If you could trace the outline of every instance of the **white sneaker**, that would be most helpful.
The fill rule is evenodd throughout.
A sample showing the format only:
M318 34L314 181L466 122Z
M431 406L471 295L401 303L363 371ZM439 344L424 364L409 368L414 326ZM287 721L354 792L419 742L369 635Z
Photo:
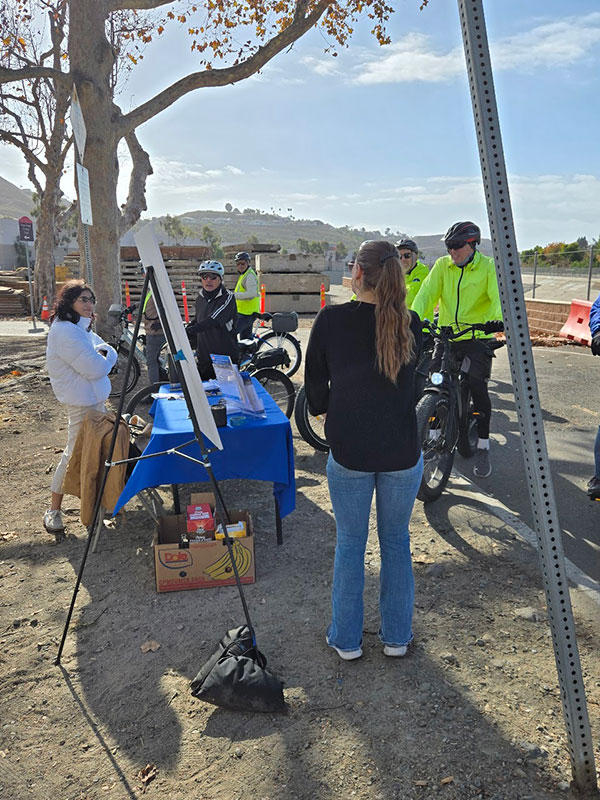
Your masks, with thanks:
M360 648L353 650L342 650L330 644L326 639L327 644L335 650L340 658L344 660L354 660L359 658L363 655L361 646Z
M394 646L384 645L383 651L386 656L393 657L403 657L407 652L407 646Z
M49 510L44 513L43 523L46 530L51 533L57 533L65 531L60 510Z

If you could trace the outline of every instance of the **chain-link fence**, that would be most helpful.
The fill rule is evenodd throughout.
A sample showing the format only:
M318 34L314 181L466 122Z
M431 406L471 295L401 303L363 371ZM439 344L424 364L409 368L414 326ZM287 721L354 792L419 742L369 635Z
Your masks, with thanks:
M569 249L568 244L564 249L546 252L544 250L534 251L530 250L521 252L521 266L525 293L527 297L563 300L563 292L570 293L573 298L575 292L580 299L594 299L600 291L600 246L591 246L586 249Z

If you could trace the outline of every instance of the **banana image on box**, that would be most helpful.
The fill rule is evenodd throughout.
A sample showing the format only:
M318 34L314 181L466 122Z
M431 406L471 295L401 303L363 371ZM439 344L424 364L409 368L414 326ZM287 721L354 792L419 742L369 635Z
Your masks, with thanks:
M227 550L224 555L216 561L205 568L205 573L209 575L213 580L223 580L232 577L233 571L230 556ZM235 562L240 578L244 576L248 571L252 562L252 557L250 552L235 538L232 543L232 548Z

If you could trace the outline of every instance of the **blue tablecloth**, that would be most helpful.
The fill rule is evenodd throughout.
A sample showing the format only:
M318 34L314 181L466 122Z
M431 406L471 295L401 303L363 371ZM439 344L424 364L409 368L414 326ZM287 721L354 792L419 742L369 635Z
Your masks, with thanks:
M286 516L295 509L295 482L293 444L290 422L265 390L253 379L256 390L264 402L267 419L247 418L243 425L236 427L228 426L219 428L223 450L211 452L209 457L216 480L233 479L247 479L274 482L274 495L278 502L281 516ZM114 515L132 498L143 489L171 484L206 482L208 478L204 467L178 455L170 454L138 461L114 509ZM154 418L152 434L144 454L157 453L182 444L195 438L185 400L157 398L149 412ZM195 443L183 449L184 453L197 458L201 457L199 445ZM208 439L204 439L207 449L212 446Z

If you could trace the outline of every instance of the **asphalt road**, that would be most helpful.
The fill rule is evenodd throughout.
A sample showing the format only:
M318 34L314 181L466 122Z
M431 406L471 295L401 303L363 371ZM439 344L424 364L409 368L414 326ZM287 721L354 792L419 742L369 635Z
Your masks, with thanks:
M586 483L594 473L593 449L596 432L600 421L600 359L593 357L589 349L575 346L534 347L534 359L547 444L560 523L562 528L565 555L590 577L600 582L600 502L591 502L586 495ZM521 449L521 444L506 347L497 352L490 383L493 410L491 428L493 471L489 479L474 478L471 462L458 456L454 465L484 490L501 501L528 525L534 527Z

